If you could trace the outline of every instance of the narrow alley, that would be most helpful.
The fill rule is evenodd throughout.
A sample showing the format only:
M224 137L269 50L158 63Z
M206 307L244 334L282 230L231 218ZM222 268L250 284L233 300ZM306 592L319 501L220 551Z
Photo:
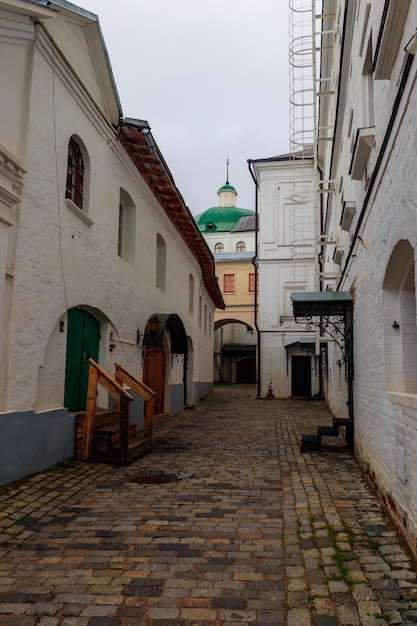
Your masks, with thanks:
M260 626L312 626L417 624L417 579L415 567L366 484L359 467L340 438L318 453L300 453L300 432L314 432L315 426L331 420L323 401L255 400L255 386L240 385L219 387L195 409L187 410L155 428L154 451L127 468L73 462L0 489L0 624L4 626L239 626L250 623Z

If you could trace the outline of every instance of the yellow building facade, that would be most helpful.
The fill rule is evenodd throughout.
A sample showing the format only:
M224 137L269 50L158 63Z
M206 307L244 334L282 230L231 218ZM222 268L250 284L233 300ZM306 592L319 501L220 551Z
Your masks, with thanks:
M216 276L226 306L224 310L216 309L214 319L215 342L214 367L214 379L218 382L256 383L256 355L257 335L255 325L256 287L256 269L253 263L256 252L256 216L254 211L236 207L237 192L227 179L226 184L218 190L219 204L196 216L197 224L214 256Z

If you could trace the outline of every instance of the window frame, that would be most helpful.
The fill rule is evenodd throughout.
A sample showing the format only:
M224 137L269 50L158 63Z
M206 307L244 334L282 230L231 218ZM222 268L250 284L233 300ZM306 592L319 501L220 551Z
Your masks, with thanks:
M223 274L223 293L235 293L235 274L233 273L227 273Z

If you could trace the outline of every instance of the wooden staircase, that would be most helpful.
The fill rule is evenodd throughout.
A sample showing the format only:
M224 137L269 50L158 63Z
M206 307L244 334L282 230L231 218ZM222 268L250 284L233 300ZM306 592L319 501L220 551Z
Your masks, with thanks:
M354 446L354 423L352 419L338 418L333 418L333 426L317 426L317 434L303 434L301 441L301 452L322 450L322 437L338 437L340 433L339 431L340 427L345 429L345 439L350 451L353 452Z
M80 460L100 462L122 465L128 465L150 451L152 447L152 433L155 393L119 364L116 363L116 371L114 379L90 358L90 364L86 411L78 413L76 417L76 458ZM143 430L137 432L137 427L129 421L129 406L133 398L124 388L124 383L144 399L145 405L144 425ZM96 406L97 388L99 384L105 388L113 398L114 408L109 410L101 409Z

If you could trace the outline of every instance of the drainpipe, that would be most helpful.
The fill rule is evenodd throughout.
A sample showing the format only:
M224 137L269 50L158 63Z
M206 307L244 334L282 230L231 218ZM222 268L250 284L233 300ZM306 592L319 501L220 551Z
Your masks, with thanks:
M258 267L257 263L258 251L258 227L259 219L258 196L258 184L253 167L253 160L248 159L248 168L255 185L255 255L252 259L252 263L254 267L255 273L254 311L254 323L257 334L257 363L258 367L257 388L257 397L260 398L261 390L261 333L258 322Z

